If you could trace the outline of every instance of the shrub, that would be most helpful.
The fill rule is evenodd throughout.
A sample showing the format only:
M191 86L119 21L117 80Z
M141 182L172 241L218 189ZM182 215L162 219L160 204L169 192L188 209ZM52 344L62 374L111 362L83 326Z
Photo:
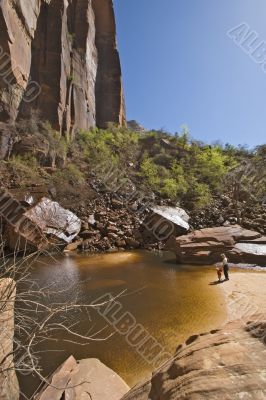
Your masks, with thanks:
M145 157L141 164L140 168L141 172L141 176L145 179L147 183L150 187L153 190L157 188L158 190L160 183L160 179L158 175L158 168L154 163L151 158L147 157Z
M188 208L193 209L200 209L206 207L212 200L212 195L209 186L206 184L197 182L194 177L190 179L190 184L187 192L183 199L183 201L187 206Z
M69 183L67 184L74 185L83 184L85 181L84 175L75 164L70 163L64 168L63 169L56 172L53 177L53 180L56 185L60 185L64 183Z
M42 124L42 134L45 136L49 143L49 154L52 159L61 158L65 160L67 155L69 144L69 140L65 137L61 136L61 134L57 131L52 128L51 124L47 121Z
M41 179L38 173L38 163L35 157L31 154L27 154L23 156L12 156L7 164L8 165L8 169L12 171L12 175L14 175L15 180L20 187L22 187L30 185L34 182L40 182Z
M138 149L139 133L128 131L111 126L107 130L103 130L95 128L88 131L80 131L78 135L78 142L81 150L89 163L93 167L98 166L99 163L110 164L113 166L120 166L122 170L125 168L129 161L136 161L136 156L138 153Z
M227 158L218 147L212 148L210 147L202 151L197 155L197 159L196 161L197 165L198 175L200 175L201 180L207 183L212 188L217 190L220 186L221 182L225 175L228 171L228 167L226 166Z
M38 166L38 162L36 158L36 157L31 154L25 154L24 156L20 155L12 156L10 160L10 163L14 166L23 166L29 168L33 170L37 170Z
M153 158L154 163L158 165L160 165L169 169L172 163L172 156L164 152L162 152L158 154Z
M170 198L168 199L174 200L176 199L179 191L179 187L177 182L172 178L168 178L170 179L166 179L163 181L163 185L161 189L160 190L160 194L165 197Z

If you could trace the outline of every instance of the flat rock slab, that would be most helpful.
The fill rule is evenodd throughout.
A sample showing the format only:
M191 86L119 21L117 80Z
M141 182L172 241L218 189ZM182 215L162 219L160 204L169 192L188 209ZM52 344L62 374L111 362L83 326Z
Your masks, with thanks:
M243 252L244 253L260 255L262 255L266 256L266 244L260 244L254 243L256 244L248 243L237 243L235 246L235 248Z
M219 227L207 228L200 230L195 231L188 235L179 238L180 242L184 241L188 241L197 242L202 240L206 241L207 240L215 240L221 242L227 243L232 241L232 238L236 242L247 240L252 240L260 238L261 234L257 232L245 229L238 225L226 227Z
M205 264L212 264L221 261L221 254L225 253L231 262L236 263L256 264L262 266L266 266L266 245L265 238L258 232L247 230L237 225L232 226L208 228L195 231L189 234L177 237L171 237L166 244L166 249L175 252L179 263Z
M60 400L63 398L70 400L120 400L130 389L120 376L102 363L97 359L85 359L77 362L74 357L70 356L66 361L52 376L50 381L51 385L44 388L35 399L38 400Z

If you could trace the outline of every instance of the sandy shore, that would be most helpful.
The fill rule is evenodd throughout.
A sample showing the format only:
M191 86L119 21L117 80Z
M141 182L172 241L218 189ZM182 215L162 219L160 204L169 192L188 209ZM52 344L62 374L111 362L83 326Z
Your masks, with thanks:
M254 314L260 314L265 310L266 298L266 272L240 271L239 270L235 271L231 269L230 272L230 280L220 285L226 297L227 321L232 321L237 319L246 318Z

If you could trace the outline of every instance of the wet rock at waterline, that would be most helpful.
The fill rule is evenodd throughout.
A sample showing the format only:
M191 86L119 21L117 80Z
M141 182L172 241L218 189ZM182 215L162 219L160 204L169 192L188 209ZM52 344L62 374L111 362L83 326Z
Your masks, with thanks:
M175 238L171 237L166 244L165 249L170 250L175 252L178 263L207 264L212 264L221 261L221 254L224 253L228 256L230 262L237 263L258 264L256 265L266 266L266 238L257 232L244 229L238 225L232 226L209 228L204 229L192 232L192 233Z
M120 400L194 400L213 399L217 400L234 399L246 399L261 400L266 398L265 361L265 340L266 314L251 317L245 321L241 320L230 323L223 328L204 334L191 336L183 345L178 346L175 356L154 373L151 380L137 386L131 390Z
M77 362L72 355L65 362L52 376L51 380L52 386L46 387L42 390L40 394L36 396L36 400L57 400L63 398L74 400L120 400L129 390L129 388L123 380L113 371L100 362L98 359L85 359ZM54 387L59 387L63 389L57 389Z

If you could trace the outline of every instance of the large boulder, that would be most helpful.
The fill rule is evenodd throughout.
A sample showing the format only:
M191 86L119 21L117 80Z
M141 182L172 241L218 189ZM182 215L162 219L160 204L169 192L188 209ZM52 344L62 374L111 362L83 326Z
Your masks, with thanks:
M46 385L35 398L37 400L58 400L64 398L74 400L120 400L123 395L128 392L129 388L123 380L113 371L100 362L98 359L85 359L80 361L76 361L73 356L70 356L63 365L59 367L57 371L51 376L51 386Z
M27 250L29 251L38 249L41 250L57 244L67 244L71 243L81 230L81 221L74 213L62 207L57 203L45 197L39 199L35 205L31 206L25 202L19 201L7 191L0 192L0 215L5 220L7 227L5 231L4 238L6 243L11 250Z
M162 206L157 205L150 208L149 212L142 224L142 229L144 238L149 237L153 237L160 241L164 241L168 239L171 235L181 235L189 231L190 227L188 222L190 218L188 214L183 209L178 207Z
M205 264L212 264L221 260L221 254L225 253L231 262L236 263L256 264L266 266L266 239L260 233L244 229L238 225L233 226L209 228L195 231L189 234L178 237L171 237L166 244L165 249L176 252L177 261L180 263Z
M266 353L266 314L251 317L246 321L239 320L228 324L223 328L199 335L192 336L182 345L178 346L176 354L157 371L153 374L152 379L132 389L121 400L203 400L207 399L216 400L235 400L246 399L261 400L266 398L266 381L265 377L266 369L265 359Z
M47 198L42 198L38 203L27 211L26 211L24 215L40 228L43 233L47 236L52 238L54 237L67 243L71 243L73 239L77 236L80 231L81 227L81 221L75 214L70 211L65 209L59 205L59 203L53 201Z

